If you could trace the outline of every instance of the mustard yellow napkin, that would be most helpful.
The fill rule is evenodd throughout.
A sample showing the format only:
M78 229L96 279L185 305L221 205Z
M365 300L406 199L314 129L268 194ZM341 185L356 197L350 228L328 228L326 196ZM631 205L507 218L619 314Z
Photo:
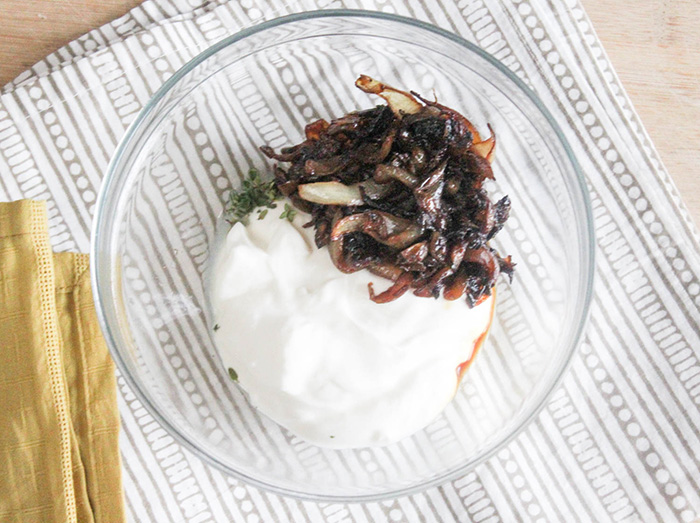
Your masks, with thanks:
M114 367L99 330L91 296L87 254L52 253L48 236L45 203L24 200L10 203L0 203L0 522L124 522L120 456L118 447L119 417L117 407Z

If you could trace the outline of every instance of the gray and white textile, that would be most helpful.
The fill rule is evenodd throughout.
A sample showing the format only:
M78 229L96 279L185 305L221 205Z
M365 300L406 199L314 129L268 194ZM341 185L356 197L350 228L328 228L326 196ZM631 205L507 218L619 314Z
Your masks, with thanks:
M581 6L574 0L442 0L295 0L186 1L148 0L127 15L68 44L6 86L0 99L0 199L47 199L54 249L88 252L91 217L101 178L120 136L154 91L187 60L223 37L265 19L311 9L342 7L388 11L420 19L464 36L501 60L532 87L564 129L587 178L593 205L598 251L596 293L585 338L564 380L538 418L501 452L462 478L413 496L377 503L345 505L302 502L271 495L224 476L181 448L151 417L120 378L121 443L128 514L134 521L501 521L694 521L700 514L700 247L698 234L601 47Z

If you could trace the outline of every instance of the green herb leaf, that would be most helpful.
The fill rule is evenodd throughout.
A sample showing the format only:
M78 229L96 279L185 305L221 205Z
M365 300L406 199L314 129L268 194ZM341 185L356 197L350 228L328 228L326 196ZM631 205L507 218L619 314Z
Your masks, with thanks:
M290 222L292 222L297 213L297 212L292 206L287 203L285 203L284 207L284 211L280 214L279 218L282 219L286 219Z
M247 225L250 214L257 208L265 207L266 209L259 211L258 219L263 219L269 208L276 208L274 202L282 197L277 188L274 181L263 181L257 169L250 169L248 175L242 182L240 190L231 190L225 213L227 221L232 225L239 222Z
M233 368L228 368L228 372L230 377L232 381L237 382L238 382L238 376L236 372Z
M330 436L331 440L332 439L336 437L333 435Z
M220 329L220 325L219 324L215 324L213 328L214 331L218 331Z

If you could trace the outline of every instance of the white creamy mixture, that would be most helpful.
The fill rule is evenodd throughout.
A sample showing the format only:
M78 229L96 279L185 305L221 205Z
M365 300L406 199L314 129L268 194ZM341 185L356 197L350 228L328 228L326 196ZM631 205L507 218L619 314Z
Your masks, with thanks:
M269 417L307 441L326 447L346 448L389 444L418 431L432 421L452 399L458 385L457 367L471 356L475 343L490 325L493 297L470 310L463 299L452 302L416 297L409 293L388 304L375 304L369 300L367 283L373 280L377 293L388 287L390 283L365 271L343 275L332 263L326 248L318 250L313 243L313 230L300 227L309 217L298 213L293 223L279 218L280 206L260 221L254 212L248 227L236 223L228 234L214 261L210 292L212 309L218 328L213 335L224 366L234 369L252 404Z

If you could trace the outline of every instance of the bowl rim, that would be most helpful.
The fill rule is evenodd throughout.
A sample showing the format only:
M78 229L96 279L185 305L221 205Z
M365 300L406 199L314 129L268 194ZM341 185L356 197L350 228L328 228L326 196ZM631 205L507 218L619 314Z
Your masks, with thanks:
M359 9L321 9L285 15L243 29L215 43L188 61L168 79L151 97L128 127L118 144L110 160L97 198L90 240L90 269L91 283L96 312L106 343L123 379L154 419L158 421L177 442L207 464L245 483L272 493L297 499L319 502L351 503L370 502L411 495L442 484L464 475L505 447L527 427L540 413L563 378L580 343L589 318L595 277L595 236L591 203L585 177L573 151L561 128L539 97L516 75L496 58L475 44L449 31L425 22L396 14ZM383 491L375 494L341 495L312 494L270 484L229 467L204 451L164 417L129 372L113 336L113 328L109 325L103 304L112 291L111 270L108 260L104 261L97 243L106 218L105 209L107 197L125 174L117 170L119 161L129 147L139 126L156 107L159 101L185 76L198 65L226 47L255 34L290 23L312 19L335 18L341 17L369 18L403 24L427 31L452 41L484 59L499 70L529 98L554 131L575 173L575 187L579 189L583 213L586 237L581 239L582 275L586 278L578 311L579 322L572 334L570 348L556 370L555 377L549 385L541 390L539 399L531 410L511 432L462 465L415 485ZM108 266L104 278L101 269L103 265Z

